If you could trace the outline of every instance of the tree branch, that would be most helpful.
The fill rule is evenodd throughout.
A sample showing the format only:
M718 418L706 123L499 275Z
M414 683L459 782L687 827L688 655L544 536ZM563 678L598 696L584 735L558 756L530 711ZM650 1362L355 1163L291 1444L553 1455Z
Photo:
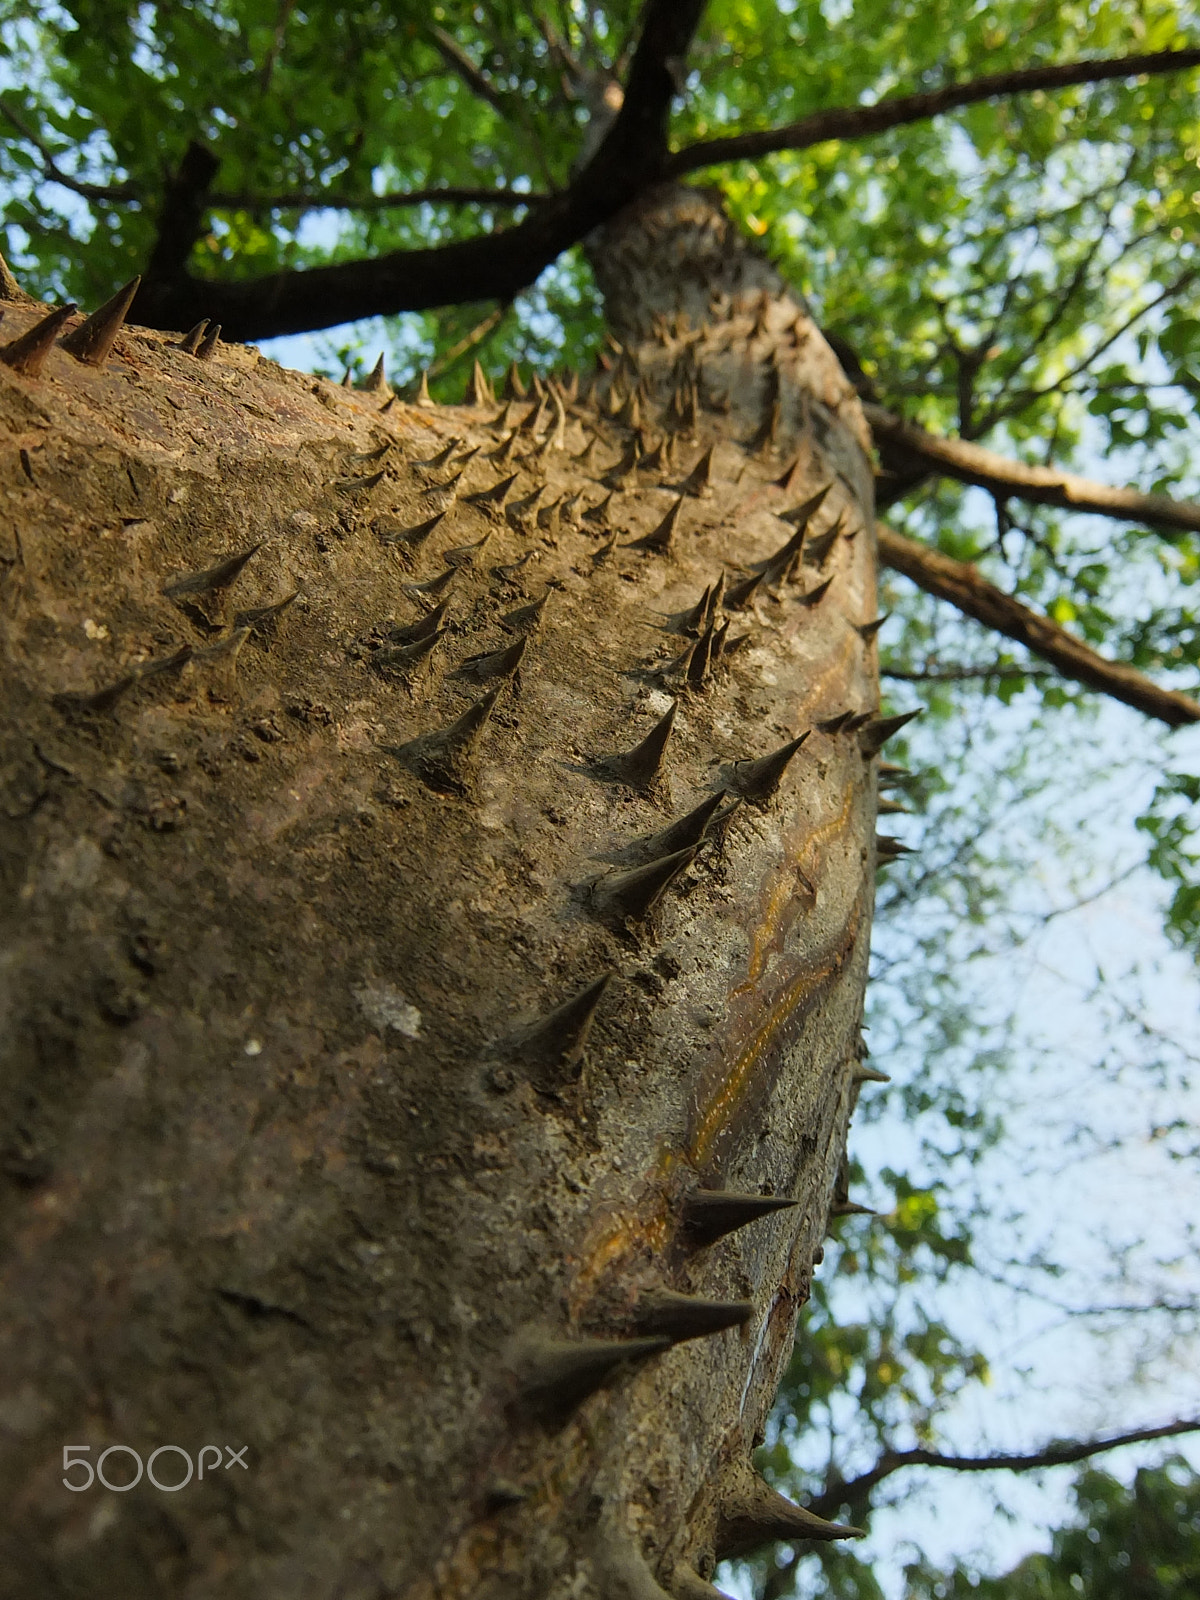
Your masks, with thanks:
M187 328L204 316L221 323L230 339L248 340L316 329L368 316L463 302L512 299L563 251L620 210L638 192L660 176L666 149L668 112L676 87L671 65L685 56L703 9L703 0L649 0L621 109L596 152L569 187L537 208L535 213L512 229L432 249L392 252L376 258L237 281L204 281L185 275L145 280L131 315L147 326L169 329Z
M508 208L533 207L547 203L553 196L541 192L523 191L507 188L432 186L424 189L346 197L328 194L318 190L262 195L213 190L209 196L209 204L215 208L274 211L320 209L367 211L412 207L424 204L490 205Z
M1050 678L1052 674L1040 668L1022 666L1018 664L997 662L989 665L973 666L963 664L908 670L881 665L879 677L894 681L952 683L956 682L1034 680Z
M1122 520L1190 531L1200 531L1200 504L1108 486L1064 471L1020 463L963 440L936 435L902 419L882 407L868 402L862 407L876 440L896 447L925 465L927 469L988 490L999 498L1014 497L1080 512L1092 512Z
M893 1473L909 1466L922 1466L968 1472L1003 1470L1022 1472L1078 1463L1101 1453L1127 1445L1200 1432L1200 1419L1181 1419L1162 1425L1089 1440L1055 1443L1033 1453L969 1457L951 1456L923 1448L884 1453L874 1467L867 1472L842 1484L832 1486L809 1503L809 1508L819 1515L829 1516L841 1505L860 1498Z
M1020 643L1056 668L1064 676L1087 685L1172 726L1200 721L1200 705L1181 693L1160 687L1139 671L1122 663L1109 661L1055 623L1033 611L980 577L973 565L956 560L904 536L882 523L877 526L881 562L910 578L921 589L956 606L962 612Z
M437 24L431 24L428 29L429 35L442 58L476 96L490 105L507 120L511 111L505 99L452 36Z
M804 149L828 140L865 137L994 98L1129 77L1177 72L1200 64L1200 49L1193 48L1106 59L1094 59L1015 70L986 76L930 92L885 98L875 104L830 108L779 128L733 135L697 143L669 156L665 175L674 178L714 164L755 158L780 151Z
M152 279L169 279L182 275L195 242L203 230L210 186L219 166L219 161L208 149L192 139L188 144L178 170L165 184L159 215L156 237L145 274Z
M0 100L0 111L37 151L42 160L46 180L55 183L88 200L99 203L122 203L142 198L142 192L135 184L101 185L77 179L59 168L53 154L17 112Z

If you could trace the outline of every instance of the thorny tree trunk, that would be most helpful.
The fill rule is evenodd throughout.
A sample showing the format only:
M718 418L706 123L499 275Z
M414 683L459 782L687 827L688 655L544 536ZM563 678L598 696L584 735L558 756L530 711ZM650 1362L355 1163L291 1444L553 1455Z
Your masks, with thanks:
M875 732L834 720L874 709L874 561L866 435L855 397L807 316L701 192L664 190L596 240L596 261L622 350L586 395L437 408L314 382L231 346L202 359L161 335L126 329L99 367L56 345L39 374L0 365L4 425L5 815L3 1498L12 1526L0 1590L31 1597L643 1597L704 1594L714 1558L798 1531L747 1472L818 1259L853 1104L872 900ZM247 1467L213 1467L179 1492L64 1488L67 1447L244 1448ZM693 1197L717 1188L796 1201L716 1239L750 1211ZM830 484L800 560L783 515ZM752 765L812 729L785 769ZM9 304L6 336L33 325L41 308ZM667 825L725 791L718 806L668 836ZM126 1483L133 1458L115 1453L104 1475ZM178 1482L183 1458L166 1454L155 1476ZM667 1292L742 1305L710 1312ZM433 636L412 626L444 601Z

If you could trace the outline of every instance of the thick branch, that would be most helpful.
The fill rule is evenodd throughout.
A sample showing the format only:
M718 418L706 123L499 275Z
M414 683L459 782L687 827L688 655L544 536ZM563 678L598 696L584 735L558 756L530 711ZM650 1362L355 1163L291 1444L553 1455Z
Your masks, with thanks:
M1121 78L1176 72L1200 64L1200 49L1185 49L1108 59L1096 59L1015 70L986 76L930 92L885 98L875 104L843 107L817 112L783 127L728 136L698 143L671 155L664 175L675 178L713 164L754 158L779 151L804 149L828 140L862 138L993 98Z
M858 1499L896 1471L912 1466L922 1466L969 1472L1002 1470L1024 1472L1077 1463L1122 1446L1200 1432L1200 1419L1181 1419L1162 1425L1089 1440L1055 1443L1033 1453L971 1457L951 1456L923 1448L885 1452L873 1468L856 1478L831 1488L810 1502L810 1509L820 1515L829 1516L840 1506Z
M247 340L316 329L364 317L463 302L512 299L565 249L608 219L660 173L666 149L667 119L675 84L672 68L686 53L703 9L703 0L650 0L620 111L597 151L570 186L513 229L433 249L395 252L376 258L234 282L204 282L182 274L144 283L132 315L146 325L171 329L186 328L204 316L221 323L229 338Z
M966 441L932 434L877 405L866 403L863 409L876 441L899 448L914 460L913 464L986 489L999 498L1014 497L1081 512L1093 512L1122 520L1190 531L1200 531L1200 503L1174 500L1168 496L1143 494L1133 490L1112 487L1057 469L1023 464Z
M192 139L187 147L177 172L166 184L159 214L156 239L147 266L147 275L152 279L168 279L182 275L195 242L203 230L210 186L219 166L218 159L204 146Z
M1177 691L1162 688L1136 669L1103 657L1055 623L1020 603L980 577L973 565L955 560L880 523L878 529L880 562L904 574L925 591L956 606L962 612L1020 643L1056 668L1063 675L1174 726L1200 721L1200 705Z

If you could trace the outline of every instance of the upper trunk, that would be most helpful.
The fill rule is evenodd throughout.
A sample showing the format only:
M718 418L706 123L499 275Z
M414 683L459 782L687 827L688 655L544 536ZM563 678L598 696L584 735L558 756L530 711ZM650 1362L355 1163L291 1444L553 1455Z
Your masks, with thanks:
M156 334L126 332L102 370L55 349L37 377L0 367L8 521L5 788L7 934L4 1099L8 1170L3 1495L17 1513L9 1592L30 1596L653 1596L773 1528L746 1476L818 1254L851 1112L872 902L874 774L855 733L819 725L878 704L872 644L854 630L875 617L871 476L857 402L807 315L702 193L672 189L642 202L594 243L621 350L584 401L429 409L311 381L232 347L203 362ZM179 1493L62 1488L63 1446L119 1446L247 1446L248 1471L213 1469ZM786 1196L797 1202L720 1239L696 1188ZM828 486L804 560L774 557L798 529L781 515ZM609 1351L557 1345L661 1335L613 1372ZM444 634L425 652L410 627L445 598ZM652 1297L661 1290L753 1306L709 1313ZM709 823L650 838L725 789ZM664 1348L709 1317L726 1330ZM753 764L808 732L791 761ZM104 1473L123 1484L131 1456L114 1455ZM174 1483L182 1458L167 1454L155 1472ZM408 592L446 568L443 590ZM13 307L5 333L40 314Z

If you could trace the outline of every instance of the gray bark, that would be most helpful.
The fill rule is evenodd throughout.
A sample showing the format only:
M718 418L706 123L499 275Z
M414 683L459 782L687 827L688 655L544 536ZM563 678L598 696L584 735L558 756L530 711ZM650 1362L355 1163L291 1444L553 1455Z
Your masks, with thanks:
M872 905L875 774L855 735L816 724L878 706L874 646L853 628L875 617L870 461L859 405L804 310L702 194L669 189L643 202L594 245L621 351L584 400L421 407L287 373L238 346L201 361L163 335L127 328L99 369L56 347L35 378L1 367L6 730L2 749L4 1258L0 1489L10 1516L0 1592L25 1597L585 1597L695 1593L729 1529L757 1528L744 1487L823 1237L851 1110ZM179 1492L63 1488L66 1447L246 1447L247 1470L217 1468ZM829 484L812 536L840 527L819 564L777 563L738 610L717 658L699 599L724 573L727 597L797 531L778 516ZM697 1222L698 1187L794 1199L719 1240ZM752 1305L685 1343L676 1294ZM729 793L697 846L662 830L722 789ZM633 868L683 854L652 911ZM415 624L445 599L437 644L408 654ZM812 730L779 777L747 764ZM676 705L664 752L627 757ZM21 334L41 308L11 306L4 334ZM620 466L665 441L675 462ZM459 563L443 592L409 591ZM516 473L502 503L472 499ZM540 619L509 616L550 594ZM404 535L447 512L418 543Z

